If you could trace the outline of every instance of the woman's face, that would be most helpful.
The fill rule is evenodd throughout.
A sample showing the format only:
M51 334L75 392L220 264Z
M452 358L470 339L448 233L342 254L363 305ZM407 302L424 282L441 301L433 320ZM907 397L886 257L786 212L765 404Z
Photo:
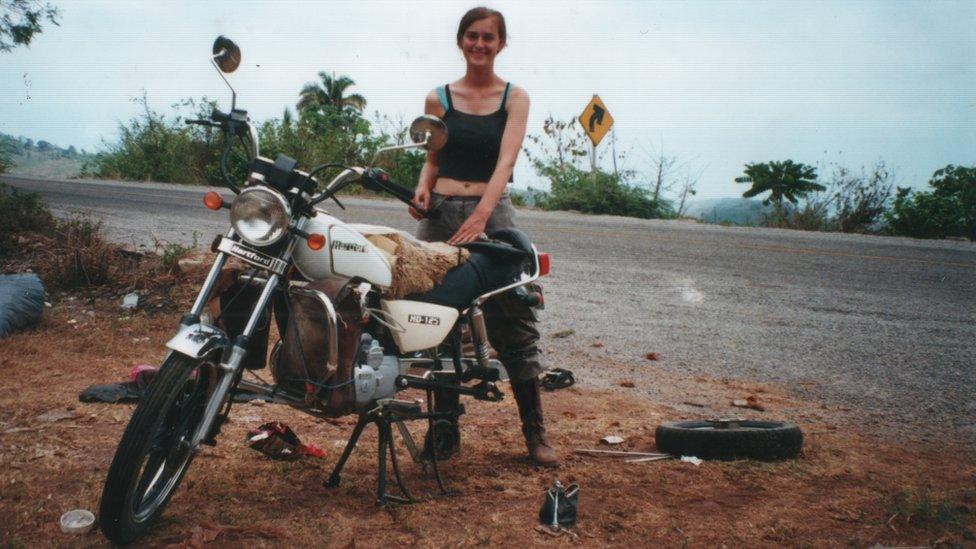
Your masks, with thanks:
M476 66L491 66L495 57L504 46L500 40L497 21L495 17L489 17L473 22L465 31L461 38L460 47L467 63Z

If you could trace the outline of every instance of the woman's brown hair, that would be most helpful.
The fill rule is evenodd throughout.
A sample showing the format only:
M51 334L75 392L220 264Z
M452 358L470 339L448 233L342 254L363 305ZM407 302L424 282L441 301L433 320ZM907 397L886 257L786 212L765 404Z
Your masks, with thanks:
M457 33L457 44L460 46L462 38L467 28L474 22L491 17L496 19L498 27L499 40L502 47L506 46L506 29L504 16L499 11L484 7L477 7L471 9L461 18Z

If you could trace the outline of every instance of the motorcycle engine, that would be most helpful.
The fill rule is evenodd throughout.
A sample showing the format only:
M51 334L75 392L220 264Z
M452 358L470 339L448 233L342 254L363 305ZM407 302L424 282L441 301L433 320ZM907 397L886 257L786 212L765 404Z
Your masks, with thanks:
M363 406L382 398L392 398L396 391L395 381L400 372L400 360L394 355L384 355L384 351L377 341L364 333L361 356L365 355L365 364L361 364L355 368L353 376L354 380L356 405Z

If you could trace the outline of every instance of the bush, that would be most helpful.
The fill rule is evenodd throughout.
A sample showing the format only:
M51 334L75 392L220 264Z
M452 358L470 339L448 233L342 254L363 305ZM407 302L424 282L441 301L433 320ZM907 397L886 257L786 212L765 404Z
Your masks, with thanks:
M190 184L219 183L219 151L215 145L217 133L213 129L184 125L178 116L172 119L149 108L146 97L135 100L143 106L144 113L119 126L119 140L97 155L84 169L84 174L96 177L126 180L155 181ZM205 99L199 103L189 100L179 105L198 107L194 117L208 117L211 103Z
M962 234L963 228L958 213L961 206L955 197L941 195L929 192L913 192L908 188L898 188L897 193L890 212L885 216L890 234L922 238L942 238Z
M48 231L54 224L53 218L48 210L44 206L39 194L25 192L7 185L0 183L0 212L4 212L0 216L0 252L5 253L14 249L17 234L26 231Z
M120 255L117 247L105 241L101 234L101 223L83 218L76 218L68 220L56 222L51 234L54 240L53 245L49 247L45 259L40 262L39 269L47 287L53 289L65 290L104 285L118 281L117 276L121 272Z
M529 195L535 204L547 210L574 210L586 213L626 216L644 218L674 217L675 213L669 202L662 199L656 201L646 189L626 183L636 175L628 171L609 173L599 170L595 172L580 170L579 160L586 156L585 138L575 119L565 123L550 117L544 122L542 135L528 135L529 141L538 147L536 153L525 148L526 155L538 174L550 180L550 192L531 191Z
M571 166L565 166L562 170L556 169L547 170L543 173L549 176L551 181L551 192L541 205L545 210L574 210L586 213L625 216L649 219L650 218L673 217L673 211L665 201L654 201L645 189L625 184L612 174L600 171L594 174L582 171Z
M879 162L869 173L854 174L843 168L838 168L830 184L830 189L833 194L834 214L830 224L833 230L848 233L858 233L877 230L887 209L893 186L892 175L883 162Z
M888 233L893 234L921 238L943 238L953 236L963 236L976 241L976 167L960 167L949 165L944 168L936 171L929 183L933 191L913 191L908 188L898 188L891 210L885 216Z
M849 233L861 233L881 230L884 215L887 210L893 184L891 174L883 162L879 162L872 170L855 173L843 167L837 167L825 184L803 195L796 205L785 202L771 211L762 213L761 226L814 231L833 231Z

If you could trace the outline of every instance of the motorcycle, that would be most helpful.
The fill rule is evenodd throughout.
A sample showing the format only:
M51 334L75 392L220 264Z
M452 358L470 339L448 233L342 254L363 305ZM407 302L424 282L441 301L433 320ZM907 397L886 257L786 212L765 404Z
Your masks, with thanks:
M491 235L493 239L463 245L469 257L446 271L442 282L428 291L391 297L395 274L390 255L377 244L376 235L385 235L405 245L418 245L411 235L386 226L346 224L318 205L329 198L344 209L336 194L353 183L395 197L425 216L438 215L413 204L413 192L392 180L386 172L373 166L350 167L328 162L305 172L297 169L297 161L282 154L273 161L261 156L257 134L226 77L240 65L241 49L223 35L214 42L210 61L232 92L231 112L213 111L210 118L186 122L221 130L225 140L219 168L227 186L236 196L229 204L215 191L204 195L204 205L213 210L229 209L231 228L212 243L215 259L190 310L181 319L160 368L125 429L109 469L100 502L101 530L112 543L129 543L147 532L163 511L202 445L214 445L233 403L231 395L244 390L321 418L358 414L356 427L325 485L338 487L342 468L366 426L372 423L379 429L377 503L414 501L401 479L392 429L397 428L414 460L431 469L442 492L444 488L437 466L457 444L457 419L465 411L458 401L461 394L485 401L500 401L503 395L496 384L505 378L504 368L490 356L483 306L492 298L518 299L528 306L541 307L542 294L535 281L549 272L549 260L520 231L508 230ZM381 148L371 164L383 153L410 148L438 150L448 139L445 124L434 116L420 116L410 125L411 144ZM246 147L249 174L241 187L229 176L228 159L235 140ZM403 423L408 420L425 420L429 430L421 453ZM269 366L274 382L244 380L243 373ZM386 492L387 453L402 497ZM317 175L328 169L341 170L320 192ZM409 389L425 392L426 399L397 399L397 392ZM268 355L269 327L273 316L280 337ZM462 353L462 331L469 331L474 353Z

